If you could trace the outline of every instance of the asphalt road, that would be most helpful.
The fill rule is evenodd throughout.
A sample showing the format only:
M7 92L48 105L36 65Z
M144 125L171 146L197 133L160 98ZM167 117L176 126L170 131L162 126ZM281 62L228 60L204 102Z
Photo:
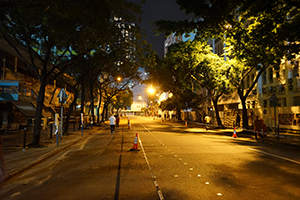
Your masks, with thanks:
M117 129L115 134L111 135L109 129L94 134L61 153L25 172L21 175L10 180L6 184L0 191L0 199L116 199L124 200L143 199L165 199L169 200L196 199L279 199L300 199L300 148L278 144L266 143L260 143L248 138L234 138L215 134L211 131L206 131L202 129L193 129L176 124L169 124L142 117L131 117L132 130L127 130L126 119L121 120L121 126ZM139 136L139 151L129 151L133 146L136 132Z

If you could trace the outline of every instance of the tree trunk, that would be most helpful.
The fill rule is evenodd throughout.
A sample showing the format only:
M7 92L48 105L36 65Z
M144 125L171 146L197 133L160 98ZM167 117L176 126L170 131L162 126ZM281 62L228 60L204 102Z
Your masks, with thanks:
M216 115L216 119L217 119L218 126L223 127L222 121L221 121L218 108L218 102L217 104L219 97L215 97L217 98L212 98L213 103Z
M243 89L238 89L238 94L240 98L243 110L242 108L242 115L243 127L244 129L248 129L249 128L248 121L248 117L246 105L246 99L247 97L243 95L243 91L244 93Z
M180 107L176 107L177 119L180 120L181 120L181 111Z
M84 81L82 81L81 86L81 113L84 113L84 109L85 95ZM79 130L81 127L81 123L79 123ZM83 118L82 120L84 121Z
M37 105L35 119L34 125L35 124L33 136L32 140L32 144L34 147L38 147L39 146L40 138L41 119L42 115L43 105L45 94L45 89L46 83L45 78L42 77L41 79L41 83L39 93L37 100Z
M70 117L72 110L73 112L74 106L75 106L79 91L77 91L79 90L75 88L74 98L72 102L69 107L68 114L67 112L66 120L64 128L63 134L66 135L68 134L69 126Z
M101 115L102 117L101 122L105 122L105 114L107 105L105 102L104 105L103 110Z
M102 101L102 97L100 94L99 98L100 98L98 105L97 114L97 123L100 123L100 110Z
M93 83L91 80L90 85L90 92L91 102L90 106L91 110L91 120L93 124L94 122L94 102L93 87Z
M85 92L84 83L82 80L81 89L81 113L84 113L84 108L85 96Z
M109 119L108 118L108 103L105 108L105 120Z

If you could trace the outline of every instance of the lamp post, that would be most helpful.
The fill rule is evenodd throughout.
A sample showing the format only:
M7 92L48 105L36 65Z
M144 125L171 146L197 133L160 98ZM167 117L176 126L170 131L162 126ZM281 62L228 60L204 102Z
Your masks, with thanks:
M272 103L274 107L274 119L275 123L273 124L275 125L274 130L276 135L276 107L278 102L278 98L274 92L269 99L271 105ZM278 140L279 138L279 128L278 130Z
M148 86L148 90L147 88L149 95L150 110L152 113L154 118L153 100L155 99L152 99L155 92L155 91L154 87L150 86L149 88Z

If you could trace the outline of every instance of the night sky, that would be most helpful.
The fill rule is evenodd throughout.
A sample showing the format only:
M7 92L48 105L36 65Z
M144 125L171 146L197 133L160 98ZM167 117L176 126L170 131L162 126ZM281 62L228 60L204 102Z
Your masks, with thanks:
M141 28L145 30L147 42L153 45L153 50L155 50L159 56L159 57L163 57L164 46L165 36L161 35L159 36L155 36L156 32L154 31L155 27L153 23L153 22L161 19L172 20L178 20L185 19L186 17L185 12L179 10L179 6L176 4L176 0L146 0L146 2L142 7L143 12L142 17ZM141 0L132 0L130 1L137 2L141 2Z

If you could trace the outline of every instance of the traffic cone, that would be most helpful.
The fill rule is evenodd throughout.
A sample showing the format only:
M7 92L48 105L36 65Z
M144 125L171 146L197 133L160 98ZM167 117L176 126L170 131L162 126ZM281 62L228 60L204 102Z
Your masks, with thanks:
M185 121L185 126L187 126L187 121Z
M131 126L129 118L128 121L128 129L131 129Z
M237 138L236 129L236 127L234 127L234 131L232 137Z
M130 148L130 151L140 151L138 148L138 142L137 144L138 140L138 133L136 133L134 144L131 150Z

